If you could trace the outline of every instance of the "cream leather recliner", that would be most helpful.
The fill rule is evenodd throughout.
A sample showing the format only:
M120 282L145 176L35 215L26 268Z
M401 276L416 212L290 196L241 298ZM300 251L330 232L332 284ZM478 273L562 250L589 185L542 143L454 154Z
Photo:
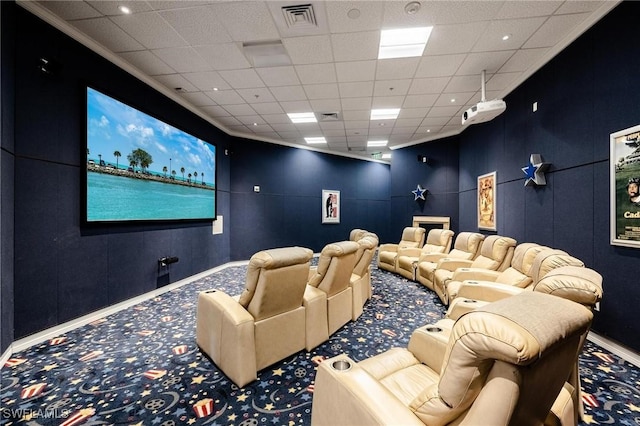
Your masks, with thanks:
M355 266L356 256L359 244L353 241L342 241L328 244L321 251L317 267L310 268L303 304L306 310L306 349L311 350L326 340L341 327L352 319L353 297L350 279Z
M535 268L542 276L532 285L524 289L499 283L466 283L462 286L460 296L452 302L444 320L439 321L438 325L444 328L449 328L455 320L465 313L476 308L492 303L475 297L482 297L495 301L529 291L544 293L552 295L578 303L593 311L602 298L603 292L601 275L595 271L576 263L577 259L559 250L551 250L538 256ZM574 367L562 391L554 404L548 425L576 426L583 413L580 382L578 352ZM586 332L582 337L579 352L581 351L587 336Z
M260 251L251 257L247 270L245 289L240 296L234 298L219 290L210 290L199 293L198 297L196 325L196 343L232 382L240 388L256 379L258 371L305 348L305 309L303 305L303 298L306 288L312 250L300 247L289 247Z
M357 240L359 247L356 253L356 262L350 278L350 285L352 289L353 302L352 309L352 321L357 320L363 312L364 305L372 297L371 274L370 270L372 260L375 255L379 240L375 234L368 232L361 238Z
M511 263L515 247L517 243L513 238L496 235L492 235L484 239L479 255L473 260L467 260L449 259L439 261L437 268L434 273L434 290L440 299L445 305L449 304L447 289L448 283L456 278L456 274L460 268L474 268L499 271L507 269Z
M416 270L418 261L421 257L425 257L429 254L449 254L451 247L454 233L452 230L438 229L432 229L428 232L425 244L422 248L399 248L398 251L396 265L396 272L407 279L414 281L416 280Z
M479 233L467 232L462 232L457 235L453 248L448 254L442 253L432 253L421 255L418 260L416 271L416 277L419 282L431 290L434 290L433 282L434 278L433 276L439 261L446 259L459 259L472 260L476 258L481 248L485 236Z
M493 281L477 279L466 279L464 272L458 276L465 280L461 282L450 282L449 284L454 286L455 294L451 293L449 308L445 316L449 318L456 319L464 313L477 308L481 304L489 303L519 293L522 289L533 290L539 282L551 271L564 266L584 267L584 263L579 259L569 255L564 251L543 246L538 246L543 248L535 256L529 268L528 274L530 280L514 282L508 282L504 280ZM525 256L535 253L536 249L526 250Z
M533 282L532 273L532 267L537 256L541 252L547 250L551 250L551 248L534 243L522 243L515 247L513 256L509 267L503 271L498 271L475 268L466 268L456 271L455 276L447 285L448 300L451 302L457 297L459 289L463 281L471 280L476 281L498 282L511 285L522 288L529 286Z
M377 263L379 268L396 273L396 263L398 251L399 248L406 248L411 247L420 248L424 245L426 229L419 227L405 227L402 234L401 240L398 244L388 243L383 244L379 246Z
M581 338L590 325L593 315L587 308L571 301L535 292L525 293L490 304L480 310L467 313L457 321L447 339L440 337L437 328L426 326L413 332L407 349L396 348L357 363L342 354L324 361L317 367L311 425L447 425L451 424L531 426L543 424L575 361Z

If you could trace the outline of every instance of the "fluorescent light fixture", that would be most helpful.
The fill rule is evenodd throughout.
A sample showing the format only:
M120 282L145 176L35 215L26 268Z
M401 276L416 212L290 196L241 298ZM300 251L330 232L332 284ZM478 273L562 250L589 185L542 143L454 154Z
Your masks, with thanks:
M323 137L304 137L305 141L309 144L319 144L326 143L326 139Z
M370 140L367 142L367 146L370 147L382 147L387 145L388 141L389 140Z
M380 40L378 59L398 58L422 56L433 27L419 27L398 29L382 30Z
M393 108L391 109L376 109L371 111L370 121L371 120L395 119L399 116L400 108Z
M314 113L312 112L306 112L304 113L289 113L287 114L293 123L306 123L317 122L317 120Z
M390 159L392 158L392 154L390 153L384 153L381 158L384 159Z

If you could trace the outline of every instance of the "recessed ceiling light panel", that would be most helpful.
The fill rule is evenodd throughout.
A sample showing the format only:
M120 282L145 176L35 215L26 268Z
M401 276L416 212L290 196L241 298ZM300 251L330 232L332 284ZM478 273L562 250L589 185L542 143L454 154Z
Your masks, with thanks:
M399 116L400 108L394 108L392 109L376 109L371 111L370 120L376 120L395 119Z
M287 114L292 122L293 123L308 123L317 122L317 120L314 113L312 112L307 112L303 113L289 113Z
M309 144L321 144L326 143L326 139L323 137L304 137L305 141Z
M367 142L367 146L370 147L382 147L387 145L388 141L386 140L370 140Z
M382 30L380 40L378 59L399 58L421 56L424 51L433 27L420 27Z

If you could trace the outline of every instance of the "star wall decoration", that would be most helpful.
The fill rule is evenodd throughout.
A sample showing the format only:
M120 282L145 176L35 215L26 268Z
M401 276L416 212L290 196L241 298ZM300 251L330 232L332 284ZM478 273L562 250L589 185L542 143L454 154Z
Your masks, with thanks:
M411 191L414 195L414 201L416 201L419 199L426 200L425 195L425 194L427 190L426 188L422 188L419 183L416 189L412 191Z
M525 174L526 178L524 186L538 185L539 186L546 185L546 179L544 173L549 167L550 163L543 163L540 154L531 154L528 166L522 168L522 170Z

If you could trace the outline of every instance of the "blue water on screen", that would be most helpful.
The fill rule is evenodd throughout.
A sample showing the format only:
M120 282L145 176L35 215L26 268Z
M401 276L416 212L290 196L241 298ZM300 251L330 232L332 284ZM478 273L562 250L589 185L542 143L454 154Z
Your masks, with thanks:
M87 177L87 221L153 220L174 219L190 219L213 218L215 210L215 194L213 190L143 179L131 178L103 173L88 172Z

